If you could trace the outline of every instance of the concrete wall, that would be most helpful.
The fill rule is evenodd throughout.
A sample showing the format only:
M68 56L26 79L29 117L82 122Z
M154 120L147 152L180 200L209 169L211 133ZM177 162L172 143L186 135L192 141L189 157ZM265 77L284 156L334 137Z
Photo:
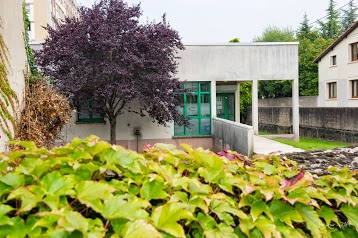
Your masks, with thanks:
M27 66L26 63L26 55L24 43L23 32L24 28L22 10L22 0L0 0L0 16L1 22L0 33L4 38L5 43L8 48L9 60L8 71L9 69L8 77L11 87L16 93L20 102L18 106L19 111L20 111L23 100L25 84L24 77L24 71ZM5 134L0 130L0 151L4 151L7 138Z
M181 80L198 81L231 81L271 80L277 80L294 79L296 78L298 62L298 43L253 43L249 44L241 43L230 43L228 44L219 44L215 45L205 44L198 45L198 44L185 45L186 50L182 51L179 55L181 58L178 68L178 75Z
M358 79L358 61L354 62L350 62L350 44L358 41L358 27L347 36L347 37L334 47L334 49L324 56L319 63L319 96L318 107L358 107L358 99L351 98L351 89L350 80ZM329 99L328 96L327 82L337 82L337 99ZM333 56L336 55L337 62L337 66L331 66L331 56Z
M218 118L213 118L213 131L214 151L229 150L233 150L250 157L253 152L253 140L254 130L252 126L247 125Z
M284 98L273 98L263 99L259 99L258 102L259 107L292 107L292 98L290 97L286 97ZM302 107L317 107L318 100L318 96L300 96L299 99L299 106Z
M350 143L358 143L358 108L334 108L323 107L319 108L300 108L300 137L309 137L335 141L340 141ZM281 134L287 134L292 133L292 117L291 108L285 107L273 107L269 108L259 108L259 129L262 131ZM250 116L248 116L248 120L250 120Z

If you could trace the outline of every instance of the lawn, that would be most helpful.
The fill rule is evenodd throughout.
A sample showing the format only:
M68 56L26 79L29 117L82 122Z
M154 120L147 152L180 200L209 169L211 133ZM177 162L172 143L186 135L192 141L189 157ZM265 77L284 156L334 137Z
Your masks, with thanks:
M300 140L298 141L287 140L281 139L273 139L273 140L286 144L290 145L294 147L303 149L304 150L314 150L325 149L329 149L348 146L350 144L340 142L326 141L318 139L306 138L300 138Z

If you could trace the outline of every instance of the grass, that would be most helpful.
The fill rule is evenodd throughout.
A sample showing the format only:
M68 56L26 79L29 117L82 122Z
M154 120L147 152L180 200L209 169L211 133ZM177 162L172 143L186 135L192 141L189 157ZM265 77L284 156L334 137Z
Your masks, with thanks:
M272 139L274 140L294 147L303 149L304 150L311 150L330 149L334 148L345 147L349 145L350 144L340 142L324 141L324 140L308 138L300 138L300 140L298 141L287 140L281 139Z

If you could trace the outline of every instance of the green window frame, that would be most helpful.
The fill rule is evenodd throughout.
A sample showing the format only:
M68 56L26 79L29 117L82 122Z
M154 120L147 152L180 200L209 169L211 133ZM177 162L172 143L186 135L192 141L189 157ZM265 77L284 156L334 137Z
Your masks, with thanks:
M189 89L191 93L183 93L183 107L178 107L179 112L180 112L185 116L189 118L189 122L191 123L191 127L181 126L175 124L174 129L174 136L196 136L211 135L211 83L206 81L201 82L188 82L184 84L185 89Z
M104 116L99 113L94 111L93 108L93 101L91 100L89 100L82 104L78 103L77 106L77 121L75 122L86 123L101 123L105 122L104 117Z

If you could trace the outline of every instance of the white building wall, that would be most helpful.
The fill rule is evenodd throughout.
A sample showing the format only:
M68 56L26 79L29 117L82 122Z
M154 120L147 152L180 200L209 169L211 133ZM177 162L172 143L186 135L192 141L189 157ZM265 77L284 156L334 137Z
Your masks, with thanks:
M23 100L25 85L24 75L24 71L27 67L26 62L26 55L23 35L24 27L22 11L22 0L0 0L0 16L1 22L0 33L4 38L5 43L8 48L9 62L8 71L9 69L8 77L11 87L16 93L20 103L18 106L18 112L20 111ZM0 132L0 151L5 151L5 144L8 140L7 137L1 129Z
M219 81L234 81L271 80L282 80L286 79L297 80L298 54L298 43L267 43L237 44L231 43L212 45L207 44L199 45L186 45L185 50L180 52L180 57L177 76L180 80L195 81L211 81L212 83L212 116L216 115L215 111L215 100L213 100L213 94L215 97L216 88L213 84ZM136 137L133 132L135 127L140 127L142 132L140 139L152 143L151 140L169 143L173 143L174 127L174 123L169 123L168 127L160 126L149 117L142 117L133 113L127 113L119 116L116 129L117 139L121 144L126 143L128 147L132 147L129 143L133 144ZM71 122L64 129L65 140L69 141L74 137L85 137L92 134L96 135L103 139L110 140L110 130L109 123L105 124L96 123L92 124L80 124L76 123L76 116L74 112ZM234 85L232 90L224 86L218 86L219 91L230 91L235 92L238 86Z
M298 57L298 43L230 43L226 44L220 44L212 45L208 44L196 45L185 45L186 49L180 53L181 59L178 69L178 75L181 80L196 81L231 81L272 80L277 80L294 79L297 73Z
M358 62L351 62L350 49L350 44L358 41L358 27L348 35L348 36L335 46L333 50L328 53L320 60L319 65L319 92L318 107L358 107L358 98L351 98L351 86L349 81L354 79L358 79ZM327 82L337 82L337 98L333 99L328 98L328 87ZM331 57L336 55L337 62L336 66L331 66Z

